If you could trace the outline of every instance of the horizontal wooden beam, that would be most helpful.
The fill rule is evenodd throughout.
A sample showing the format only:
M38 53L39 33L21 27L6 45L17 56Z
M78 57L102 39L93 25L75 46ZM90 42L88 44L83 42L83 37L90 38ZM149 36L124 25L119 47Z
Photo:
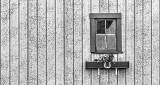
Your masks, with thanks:
M86 69L99 69L97 68L105 69L104 64L104 62L98 62L94 61L92 62L86 62ZM111 62L111 67L109 68L129 68L129 61L126 61L122 62ZM106 67L109 67L109 62L106 62Z
M89 17L90 15L90 18L121 18L122 14L121 16L121 13L90 13Z

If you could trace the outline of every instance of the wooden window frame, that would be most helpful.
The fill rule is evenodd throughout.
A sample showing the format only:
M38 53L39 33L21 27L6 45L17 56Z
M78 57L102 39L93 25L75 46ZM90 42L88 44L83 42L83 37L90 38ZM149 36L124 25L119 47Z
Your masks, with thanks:
M94 53L101 54L99 53L104 54L114 54L123 53L122 50L122 40L121 25L121 13L90 13L89 17L90 15L90 39L91 49L91 53ZM97 51L96 46L96 36L97 30L96 19L115 19L116 21L116 50L111 49L107 50Z

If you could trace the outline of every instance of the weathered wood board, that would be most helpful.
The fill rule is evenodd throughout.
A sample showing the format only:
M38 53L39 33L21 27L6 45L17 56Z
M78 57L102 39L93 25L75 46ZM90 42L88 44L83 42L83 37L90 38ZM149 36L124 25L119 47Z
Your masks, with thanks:
M143 40L144 36L142 34L144 29L143 24L143 13L142 8L143 10L142 4L142 0L136 0L135 3L135 20L134 18L135 22L135 33L134 31L135 35L134 33L135 37L135 42L134 40L135 44L135 49L137 49L133 52L135 52L135 58L134 56L135 60L134 58L135 62L134 60L135 64L135 84L139 85L143 84L143 83L142 79L143 80L142 76L143 72L143 67L142 69L143 63L143 46L144 48L143 44Z
M55 71L56 69L55 70L56 64L56 38L55 40L56 36L56 31L55 33L56 29L55 30L56 26L56 22L55 24L56 19L56 15L55 10L56 12L55 5L56 5L55 0L48 0L47 2L47 6L46 10L47 14L46 17L47 15L47 21L45 22L47 22L46 26L47 40L46 44L47 42L47 53L46 51L47 55L46 53L47 57L47 62L46 60L47 64L47 68L46 66L47 70L46 72L47 78L46 82L47 84L48 85L52 85L56 83Z
M126 25L126 39L125 37L126 41L126 60L129 61L130 65L129 63L129 69L126 70L126 85L134 85L135 77L134 70L135 72L134 68L135 70L135 60L134 62L135 58L135 14L134 16L135 12L134 5L134 0L127 0L126 3L127 8L125 9L127 10L126 15L126 23L125 21Z
M47 27L46 22L47 22L46 19L46 6L47 2L44 0L38 0L37 6L38 4L37 13L38 11L37 15L38 21L37 23L38 27L38 34L37 36L38 40L37 38L38 47L37 51L38 55L37 54L38 60L37 59L38 66L37 64L38 68L38 76L37 74L38 78L38 85L45 85L47 80L46 75L47 71L46 73L47 65L47 54L46 56L47 52L46 54L47 50L47 45L46 47L47 43L46 44L47 40L47 35L46 31L47 31L46 25Z
M65 49L65 43L64 36L65 38L64 34L65 36L64 32L65 34L64 30L65 32L64 25L65 20L64 17L64 3L66 3L60 0L56 0L56 7L55 5L56 9L56 13L55 11L56 15L56 23L55 21L56 25L56 48L55 46L56 50L56 68L55 66L56 70L55 68L56 72L56 76L55 74L56 78L56 82L55 80L56 84L54 85L64 85L65 83L64 79L65 77L65 67L64 65L65 61L65 57L64 52L65 54L64 50L65 51L64 47Z
M19 57L20 55L19 60L19 84L22 85L27 85L28 68L27 69L28 61L28 49L27 51L28 43L27 45L28 35L27 37L28 31L27 31L28 29L27 22L28 18L27 20L28 17L27 12L28 14L27 8L28 4L27 6L27 0L21 1L23 0L20 0L19 3L20 3L19 6Z
M118 0L117 4L118 2L118 13L121 13L122 14L122 18L121 23L122 21L121 25L122 24L121 26L122 30L122 51L123 53L122 54L118 54L118 61L125 61L126 59L126 23L123 22L126 22L126 9L127 5L126 7L126 1L124 0ZM126 69L118 69L118 85L126 85Z
M10 61L10 83L14 85L18 84L19 82L19 73L18 75L19 71L19 67L18 69L19 63L19 47L18 49L19 45L19 38L18 40L19 36L19 28L18 23L19 25L18 14L18 9L19 11L18 6L18 0L12 0L11 2L10 0L9 8L10 6L9 15L10 19L9 26L9 35L10 35L9 37L10 41L9 39L10 43L9 45Z
M160 78L159 75L159 66L160 68L159 64L160 60L159 62L160 57L159 59L160 54L158 53L160 53L159 48L159 41L160 43L159 38L160 40L159 36L160 38L159 34L160 36L159 32L160 34L159 25L160 22L159 17L160 17L159 12L160 14L159 9L159 4L160 6L159 0L152 0L151 4L152 2L151 10L152 10L151 14L152 12L151 17L151 34L152 32L151 37L151 46L152 44L151 49L152 47L151 51L152 55L151 53L151 84L154 85L158 85L160 83L159 78Z
M83 12L82 8L82 4L83 4L82 0L74 0L74 11L73 9L74 13L73 17L74 21L73 19L74 25L74 30L73 28L74 32L74 38L73 36L74 40L74 56L73 54L74 58L74 68L73 66L74 70L74 81L73 79L74 85L80 85L84 84L82 82L82 72L83 72L82 68L83 62L82 64L83 59L82 61L83 57L82 59L83 55L82 56L83 51L82 48L83 44L82 37L83 29L82 25L83 27L82 23L83 25L82 16L82 10Z
M82 39L83 43L82 41L83 45L83 50L82 48L83 52L83 56L82 54L83 58L82 56L83 62L83 82L82 80L83 85L92 85L92 74L91 70L89 70L85 69L85 62L87 61L91 61L90 45L90 32L89 34L90 30L90 26L89 22L90 24L89 18L89 14L91 11L90 5L91 6L90 0L84 0L86 1L83 0L83 6L82 4L83 8L83 13L82 11L83 17L82 15L83 19L83 25L82 23L83 27L83 33L82 37L83 41Z
M10 83L10 62L9 45L10 47L9 43L10 45L9 32L9 20L10 22L9 13L9 0L1 0L1 69L0 73L1 71L1 77L0 75L1 80L1 82L0 80L1 85L9 85Z
M28 23L27 21L28 25L28 42L27 40L28 44L28 84L34 84L32 85L38 84L38 27L37 25L38 23L37 19L38 21L38 16L37 11L38 7L37 6L37 0L29 0L28 3Z
M64 9L65 7L64 12L65 10L64 15L64 19L65 17L64 22L65 20L64 25L64 30L65 28L64 33L65 37L64 41L65 39L65 46L64 44L65 48L65 52L64 50L65 54L64 52L65 56L64 54L65 63L64 66L65 64L64 70L65 68L65 85L73 85L74 81L73 83L73 74L74 74L73 72L74 68L73 69L74 64L73 61L74 63L74 58L73 54L74 56L73 50L74 52L74 46L73 48L74 44L74 38L73 40L74 36L74 29L73 31L74 27L73 29L74 25L73 18L74 17L73 14L73 9L74 11L73 6L73 0L65 0Z

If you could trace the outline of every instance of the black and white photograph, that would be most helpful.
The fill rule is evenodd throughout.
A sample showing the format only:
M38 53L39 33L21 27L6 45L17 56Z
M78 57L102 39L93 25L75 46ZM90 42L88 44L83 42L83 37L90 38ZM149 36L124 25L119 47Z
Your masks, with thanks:
M160 85L160 0L0 0L0 85Z

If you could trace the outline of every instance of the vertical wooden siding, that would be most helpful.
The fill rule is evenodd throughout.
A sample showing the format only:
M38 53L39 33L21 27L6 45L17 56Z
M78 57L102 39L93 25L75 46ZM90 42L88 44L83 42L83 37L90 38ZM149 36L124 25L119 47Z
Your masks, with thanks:
M160 51L159 44L159 31L160 33L159 26L160 21L159 14L160 16L159 9L159 0L1 0L0 7L1 14L0 17L0 44L1 42L0 51L0 85L160 85L160 79L159 77L160 73L159 55ZM98 70L85 69L85 62L93 60L101 56L108 55L106 54L90 54L90 28L89 13L122 13L122 46L123 54L114 55L115 57L114 61L129 61L130 65L129 69L118 69L118 75L116 75L114 69L107 70L107 69L100 70L100 76L98 76Z

